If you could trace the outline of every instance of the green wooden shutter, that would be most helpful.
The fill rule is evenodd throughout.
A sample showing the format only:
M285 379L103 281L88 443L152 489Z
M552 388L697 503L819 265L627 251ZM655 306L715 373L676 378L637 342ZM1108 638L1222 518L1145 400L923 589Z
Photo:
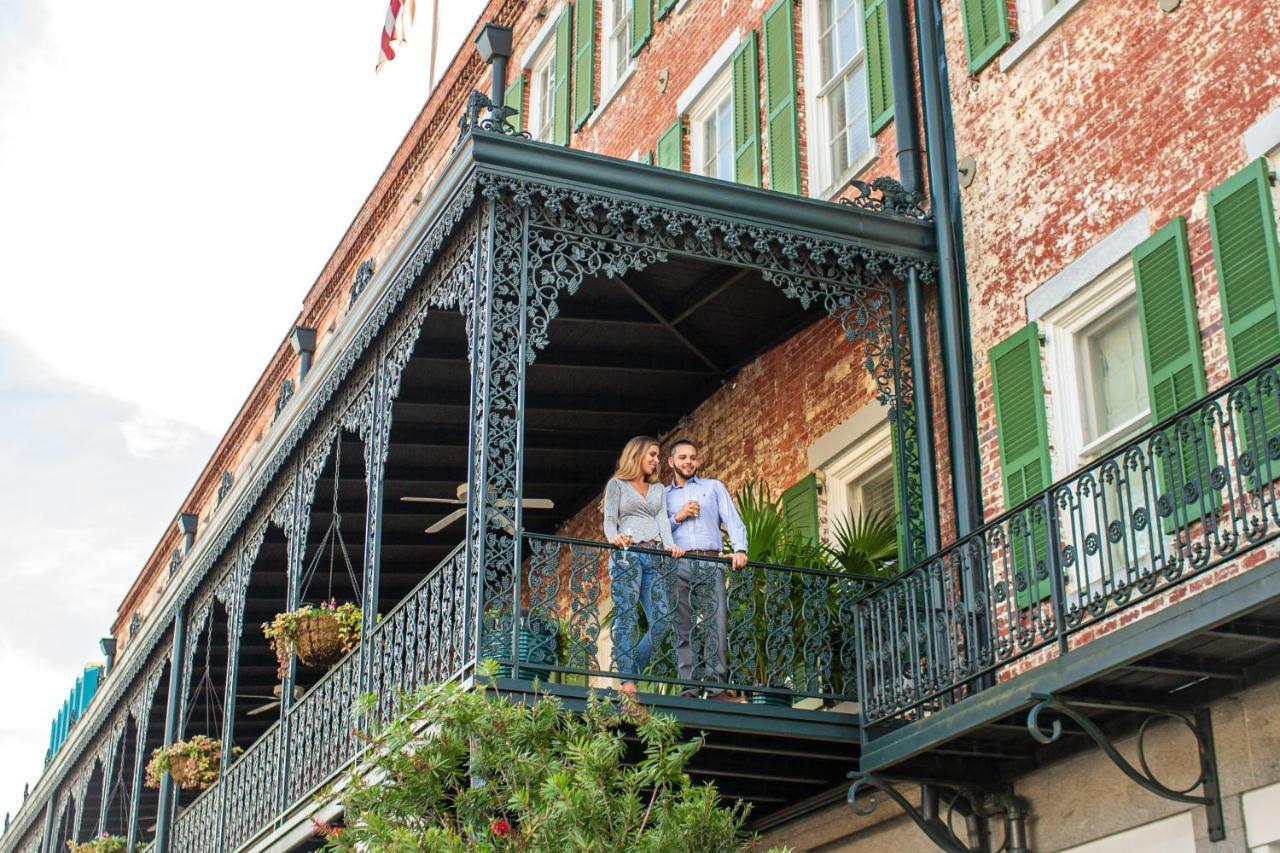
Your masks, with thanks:
M1280 257L1271 192L1272 177L1265 160L1260 158L1210 192L1208 202L1215 261L1232 375L1240 375L1280 352Z
M735 51L732 59L734 127L733 132L735 181L757 187L760 183L760 170L761 166L759 145L760 125L760 109L757 35L754 29Z
M683 159L682 121L678 118L669 128L660 135L655 146L655 154L656 164L660 167L678 171L682 169Z
M517 132L523 131L523 109L525 82L524 73L520 73L509 87L504 96L504 105L516 111L508 120L514 127Z
M796 194L800 191L799 147L797 118L793 0L778 0L764 15L764 38L767 127L769 151L770 182L772 189Z
M990 356L1002 476L1006 509L1011 509L1036 495L1051 484L1047 430L1038 325L1032 322L991 349ZM1031 529L1030 548L1026 537L1011 536L1010 543L1013 558L1009 566L1016 575L1013 579L1019 607L1048 596L1051 588L1049 579L1037 579L1035 565L1047 559L1047 532L1042 520ZM1031 513L1024 517L1030 522Z
M786 518L799 532L803 541L809 544L818 544L819 538L816 474L811 473L784 491L781 496L781 501Z
M657 18L660 20L666 17L667 15L676 4L678 0L657 0Z
M1179 216L1138 246L1132 254L1152 422L1162 422L1206 395L1201 344L1191 277L1185 221ZM1161 490L1176 501L1189 497L1181 485L1195 480L1205 485L1212 454L1207 431L1194 435L1175 427L1166 435L1180 462L1180 470L1168 460L1159 460ZM1165 518L1164 529L1169 533L1177 526L1176 515Z
M884 0L863 0L867 61L868 106L871 135L876 134L893 116L893 89L887 21L887 11Z
M565 9L556 25L553 92L552 97L552 143L567 146L570 136L570 69L572 53L572 22L571 11Z
M1007 13L1006 0L962 0L962 11L964 35L969 73L976 73L993 59L1012 40Z
M646 165L653 165L654 161L653 150L647 150L641 154L639 162L640 162Z
M653 0L631 0L631 31L630 56L636 56L652 34L653 26Z
M577 0L575 7L573 77L574 91L574 127L579 128L586 122L594 108L594 86L595 0Z

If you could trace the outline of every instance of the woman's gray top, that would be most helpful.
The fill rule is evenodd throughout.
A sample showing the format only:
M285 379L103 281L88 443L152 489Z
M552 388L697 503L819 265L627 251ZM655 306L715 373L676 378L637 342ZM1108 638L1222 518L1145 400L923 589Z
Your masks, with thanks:
M633 542L659 541L665 550L674 546L674 540L665 504L665 489L661 483L650 484L647 495L643 497L628 481L612 478L606 485L604 501L604 531L607 540L611 541L622 531L630 532Z

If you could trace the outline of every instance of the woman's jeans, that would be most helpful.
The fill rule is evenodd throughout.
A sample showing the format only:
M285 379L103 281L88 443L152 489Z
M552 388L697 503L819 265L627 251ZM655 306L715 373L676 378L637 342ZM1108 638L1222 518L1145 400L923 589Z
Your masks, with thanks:
M614 616L611 630L614 669L621 673L641 675L650 662L655 645L664 639L670 625L671 609L668 578L663 576L666 561L652 554L616 550L610 555L609 565ZM638 630L638 605L643 609L647 623L647 629L637 644L635 637Z

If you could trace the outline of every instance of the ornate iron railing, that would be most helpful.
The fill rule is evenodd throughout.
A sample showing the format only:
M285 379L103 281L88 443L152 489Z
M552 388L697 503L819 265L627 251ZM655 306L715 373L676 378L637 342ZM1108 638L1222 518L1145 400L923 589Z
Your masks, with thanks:
M1072 635L1266 543L1280 534L1280 387L1276 357L1035 496L862 598L856 605L858 689L866 724L871 725L962 698L979 688L981 677L1055 644L1059 654L1068 654Z
M200 796L176 818L173 837L176 850L236 850L282 818L290 807L310 796L359 755L364 743L356 731L362 724L355 705L362 692L378 696L374 714L383 721L394 712L397 693L459 676L476 657L465 653L467 595L465 557L461 543L376 625L364 649L353 651L327 672L287 710L283 723L277 722L230 767L225 776Z
M481 657L498 661L501 675L598 686L616 686L622 681L638 682L641 691L665 692L742 691L757 703L787 705L800 698L854 700L854 601L881 580L829 570L752 563L734 572L726 558L695 556L674 559L662 552L638 548L622 550L603 543L552 536L525 534L521 577L490 591L482 619Z

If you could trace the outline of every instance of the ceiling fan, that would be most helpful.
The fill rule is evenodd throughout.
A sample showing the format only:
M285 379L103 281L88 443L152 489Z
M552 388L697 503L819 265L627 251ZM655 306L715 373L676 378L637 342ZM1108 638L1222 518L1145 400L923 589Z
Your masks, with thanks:
M460 483L456 491L457 498L438 498L411 496L405 496L400 499L405 502L440 503L460 507L449 513L424 531L429 534L438 532L466 515L468 484ZM520 506L524 509L554 509L553 500L542 498L525 498L520 500ZM513 524L501 513L497 513L496 518L509 533L513 531ZM497 507L510 506L511 501L499 500L494 502Z
M261 714L279 707L282 693L282 685L278 684L273 687L271 696L259 694L237 694L237 699L262 699L269 700L264 704L246 711L247 715L254 715ZM303 694L303 688L295 685L293 689L293 698L297 701Z

